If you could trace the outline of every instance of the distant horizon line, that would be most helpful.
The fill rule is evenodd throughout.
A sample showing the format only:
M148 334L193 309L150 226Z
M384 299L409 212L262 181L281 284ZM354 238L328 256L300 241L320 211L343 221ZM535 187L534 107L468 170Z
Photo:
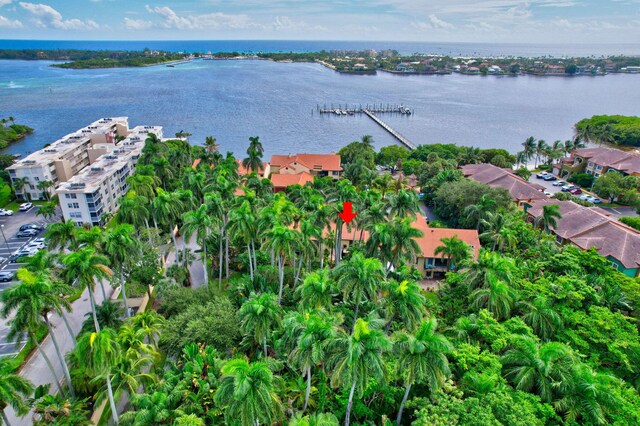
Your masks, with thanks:
M494 42L488 41L484 42L472 41L435 41L413 40L373 40L351 39L264 39L246 38L224 39L202 39L198 38L188 39L85 39L57 39L35 38L0 38L3 42L16 41L79 42L188 42L231 42L235 41L272 42L317 42L321 43L340 42L383 43L421 43L444 44L484 44L507 45L540 46L559 46L578 45L583 46L592 45L599 46L610 45L633 46L635 45L640 46L640 42L604 42L600 43L584 42L569 42L565 43L541 42Z

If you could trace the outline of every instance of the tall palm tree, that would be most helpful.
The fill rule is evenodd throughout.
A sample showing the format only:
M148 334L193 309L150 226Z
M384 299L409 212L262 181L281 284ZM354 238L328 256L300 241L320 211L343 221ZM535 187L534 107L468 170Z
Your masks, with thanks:
M169 182L174 179L175 175L175 171L173 166L166 157L157 157L152 160L151 164L154 168L156 176L160 179L162 188L166 189Z
M364 149L369 150L373 150L374 148L374 141L372 136L370 135L362 135L360 143Z
M426 300L419 286L415 281L403 280L399 282L394 280L389 280L385 288L383 302L386 314L386 331L389 330L393 322L398 321L402 326L408 330L412 330L421 322L425 312L425 306Z
M420 248L416 240L424 235L420 229L413 228L412 221L409 217L401 218L398 217L390 222L391 228L391 233L393 244L391 250L391 256L390 263L387 268L387 271L390 271L392 267L397 269L408 262L415 263L416 256L420 253Z
M274 294L268 293L259 293L257 294L252 292L247 300L241 307L239 311L239 316L241 320L240 327L245 334L252 334L257 344L262 345L264 357L268 357L267 350L267 339L276 325L280 323L282 310Z
M360 253L355 253L351 258L336 267L333 272L336 281L337 287L342 289L345 300L355 305L354 310L353 322L354 326L358 317L359 308L361 303L366 300L376 301L380 289L385 277L384 269L379 260L371 258L366 258Z
M96 251L101 252L103 249L105 234L102 228L97 226L94 226L88 229L82 228L77 228L76 233L76 245L79 247L93 247Z
M0 313L6 319L13 311L12 328L20 329L25 325L42 323L46 325L68 385L70 393L74 397L74 390L72 384L69 370L62 353L52 325L49 319L50 312L59 312L65 309L70 309L70 303L66 298L60 296L71 293L69 287L65 285L51 280L46 274L35 275L24 269L18 271L20 282L16 285L6 290L1 294L2 306Z
M254 362L250 363L245 359L239 358L228 361L221 369L222 375L219 386L215 394L215 401L217 405L224 408L226 424L238 424L244 426L258 426L260 422L270 426L279 417L282 409L280 400L277 396L275 378L268 363L262 362Z
M536 142L535 149L535 162L534 167L537 168L538 164L538 163L548 148L547 142L541 139Z
M330 413L314 413L304 416L300 413L298 413L293 417L289 420L289 426L339 426L339 422L336 416Z
M202 257L205 287L208 287L208 269L207 264L208 260L207 253L207 240L214 221L211 215L209 214L207 205L203 204L194 211L184 213L182 218L183 222L182 232L186 242L190 241L193 234L195 233L197 239L201 245L203 254Z
M514 384L517 390L534 393L540 396L543 402L551 402L553 398L553 391L556 385L570 380L573 361L570 351L564 344L556 342L541 344L530 338L522 337L515 340L511 349L507 350L501 358L505 378Z
M492 250L497 250L504 251L507 249L514 249L517 244L517 237L511 230L512 219L508 215L498 212L487 212L485 218L480 220L483 231L479 236L482 241L487 241L492 243Z
M300 301L303 307L307 309L320 309L322 308L329 309L332 304L332 298L337 292L335 284L331 278L329 270L325 268L310 273L306 276L301 285L297 287L296 294L300 297Z
M40 208L36 211L35 215L38 216L43 216L46 221L50 221L56 214L57 205L52 202L48 202L40 206Z
M453 350L453 346L446 337L437 333L437 320L433 317L423 321L414 334L402 333L393 345L398 357L398 370L404 381L405 391L397 416L397 426L401 424L403 409L408 397L412 385L416 383L426 383L432 393L440 387L450 372L446 354Z
M512 259L506 258L497 253L492 251L482 250L476 262L468 263L466 267L460 271L465 275L465 279L470 291L480 287L487 287L491 283L497 281L502 281L508 284L513 283L513 274L516 267Z
M557 220L562 218L560 211L560 207L557 203L543 206L543 212L535 221L536 226L542 226L545 232L549 233L551 229L557 229Z
M262 162L263 148L260 142L258 137L250 137L250 144L247 150L248 157L242 160L242 163L245 168L253 172L257 172L262 171L263 167Z
M535 156L536 152L536 139L532 136L528 138L522 143L523 149L522 153L523 152L527 161L531 159Z
M471 248L467 243L463 241L456 235L449 238L445 237L441 239L442 245L435 248L434 255L443 255L447 260L447 270L451 270L451 265L453 262L453 271L457 270L462 263L471 257Z
M388 199L387 204L390 217L397 217L404 218L408 216L415 216L416 213L420 211L417 194L412 190L401 190L396 193L391 195Z
M14 189L16 192L20 192L22 197L25 201L29 201L29 192L24 189L29 185L30 187L29 178L27 177L23 177L21 178L13 178L13 185Z
M466 218L468 222L476 222L476 230L480 230L480 225L482 220L486 218L487 214L495 212L496 208L496 202L494 198L487 194L483 194L478 202L478 203L469 205L464 209L463 213Z
M90 373L97 377L104 377L107 386L107 390L113 422L117 425L119 421L114 394L111 381L112 371L117 364L121 356L120 346L118 342L116 332L112 329L106 328L103 330L84 334L79 339L75 351L79 356L83 364Z
M137 172L127 177L126 182L129 186L131 191L137 196L145 197L150 200L155 197L155 188L159 185L159 180L154 174L153 176L140 174L140 172Z
M0 415L4 425L11 426L7 417L4 411L7 406L11 406L18 415L25 415L29 409L26 398L30 396L33 390L33 385L26 379L15 372L15 361L9 357L0 358Z
M149 340L157 352L158 348L158 341L160 334L160 332L165 323L165 319L154 310L145 310L147 311L139 312L133 317L129 321L133 327L141 332L143 336Z
M286 260L292 258L297 247L297 243L301 239L298 231L290 229L287 227L280 225L275 225L266 235L265 248L273 250L276 256L279 276L279 281L278 304L280 304L282 299L284 280L284 268Z
M130 191L125 197L120 198L120 207L117 214L118 221L122 223L129 223L137 227L145 226L149 243L149 245L153 247L153 243L151 239L151 235L149 231L149 221L150 213L148 207L148 200L146 197L138 195Z
M126 293L126 287L127 273L131 270L142 255L142 246L139 240L135 238L135 229L132 225L126 224L121 224L107 230L104 243L104 251L113 263L115 269L114 274L119 280L126 318L130 316Z
M167 192L160 188L157 188L157 195L153 200L151 206L152 217L156 228L159 228L158 224L163 223L167 225L169 234L170 234L174 244L175 255L174 263L177 263L179 256L179 251L174 230L176 221L181 215L183 213L184 205L178 193L174 192Z
M384 321L376 320L366 321L359 317L354 325L352 335L340 331L337 337L329 342L328 346L330 354L327 361L328 369L332 371L331 382L334 387L349 387L349 394L345 417L344 425L349 426L354 396L360 397L371 380L381 381L385 380L386 370L383 354L391 348L391 344L380 328Z
M52 223L48 225L45 234L49 248L54 249L59 247L62 252L66 249L75 246L77 229L72 220L67 220L69 221L58 223Z
M257 268L257 255L255 251L255 242L258 231L257 219L255 215L255 211L248 199L244 200L240 206L229 213L229 232L233 233L236 237L240 237L246 245L249 265L250 279L253 280L255 272Z
M205 142L204 144L206 153L210 155L218 151L220 145L216 143L216 138L212 136L208 136L205 138Z
M283 345L289 354L288 361L299 370L306 378L305 402L302 411L306 411L309 404L312 378L312 369L319 364L323 363L327 354L326 350L327 344L335 335L335 326L338 321L335 316L327 315L327 311L316 311L303 314L296 312L291 312L284 317L283 324Z
M45 196L46 200L49 200L51 196L49 191L49 187L50 188L56 185L55 184L54 182L49 180L42 180L37 183L37 188L42 191Z
M88 289L93 315L95 330L100 332L100 328L96 314L96 305L93 292L95 285L95 279L99 280L106 279L113 275L113 271L107 266L109 260L104 256L96 254L94 249L90 247L83 247L77 251L69 254L64 257L62 261L66 268L66 275L68 282L75 282L76 279L80 285Z

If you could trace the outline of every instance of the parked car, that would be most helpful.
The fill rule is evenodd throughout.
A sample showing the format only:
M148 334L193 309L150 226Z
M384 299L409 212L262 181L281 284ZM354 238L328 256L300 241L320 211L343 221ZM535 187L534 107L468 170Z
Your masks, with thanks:
M588 196L586 200L595 204L599 204L603 202L598 198L593 196Z
M568 192L574 189L574 186L572 185L567 185L569 184L565 185L561 188L561 191L566 192Z
M11 271L0 271L0 282L6 282L10 281L14 278L15 274L15 272Z
M584 201L588 201L590 200L588 199L592 197L586 194L582 194L579 198L579 199Z
M543 179L546 181L553 181L557 180L557 177L551 174L547 174Z
M12 254L8 259L10 263L21 263L21 262L25 256L20 255L16 254Z
M43 242L36 242L35 240L33 241L32 241L25 246L25 249L29 249L34 248L39 250L41 249L45 249L47 246L47 244Z
M580 188L576 188L568 192L573 195L577 195L582 194L582 190Z
M551 197L553 194L549 191L544 191L543 193L548 196Z
M24 203L19 206L19 211L27 211L33 208L33 203L27 202L28 203Z
M41 225L37 223L30 223L28 224L23 225L18 229L21 231L32 229L38 231L40 231L44 229L44 226Z
M567 182L560 180L557 181L552 184L552 185L557 187L561 187L567 185Z
M541 172L537 174L536 173L536 178L539 179L543 179L549 174L546 172Z
M11 210L3 209L0 209L0 216L11 216L15 213Z
M33 237L37 235L39 231L38 231L34 229L26 229L18 232L16 235L17 238L29 238Z

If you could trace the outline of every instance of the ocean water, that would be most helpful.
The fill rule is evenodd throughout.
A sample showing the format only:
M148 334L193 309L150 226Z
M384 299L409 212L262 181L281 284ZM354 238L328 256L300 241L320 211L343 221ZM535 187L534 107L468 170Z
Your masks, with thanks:
M572 137L574 124L582 118L598 114L640 115L640 75L609 75L602 77L511 77L450 75L446 76L401 76L383 73L373 76L343 75L313 63L276 63L268 61L197 61L171 68L164 66L125 69L69 70L50 67L50 61L0 61L0 116L9 116L36 129L34 134L8 148L6 152L26 154L101 117L129 116L131 125L148 124L164 126L166 137L183 129L193 134L189 141L200 145L209 134L216 137L223 150L243 156L250 136L260 136L267 155L303 152L332 152L367 133L373 136L377 147L395 143L392 137L366 116L322 116L314 111L318 104L405 104L416 112L412 116L382 115L383 119L416 144L431 143L454 143L484 148L501 147L515 153L527 137L532 136L550 141Z
M394 49L403 54L422 53L467 56L529 56L533 57L550 56L556 57L577 56L584 57L618 55L640 55L640 43L594 44L531 44L499 43L466 43L375 41L322 41L278 40L180 40L163 41L159 40L127 41L117 40L110 41L51 40L0 40L0 49L41 49L45 50L60 49L101 50L141 50L145 48L178 52L227 52L234 51L246 53L269 52L311 52L323 50L339 50Z

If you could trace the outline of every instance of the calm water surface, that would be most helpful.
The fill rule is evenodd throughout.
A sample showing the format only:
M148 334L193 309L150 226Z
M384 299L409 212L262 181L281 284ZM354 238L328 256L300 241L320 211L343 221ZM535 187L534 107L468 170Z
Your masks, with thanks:
M515 153L523 140L532 135L549 141L570 138L575 121L596 114L617 114L640 115L640 75L566 78L556 77L403 76L380 73L376 76L357 76L341 75L316 64L291 64L262 61L197 61L172 68L164 66L128 69L84 70L66 70L49 67L50 62L0 61L0 116L10 116L37 129L33 135L7 149L11 153L28 153L100 117L129 116L131 125L150 124L165 126L165 136L184 129L192 133L191 142L200 144L208 134L215 136L223 149L244 154L250 136L260 136L267 154L334 151L365 134L372 134L378 147L394 143L394 139L365 116L321 116L311 111L319 104L404 103L416 112L410 117L386 115L382 118L415 143L455 143L483 147L503 147Z

